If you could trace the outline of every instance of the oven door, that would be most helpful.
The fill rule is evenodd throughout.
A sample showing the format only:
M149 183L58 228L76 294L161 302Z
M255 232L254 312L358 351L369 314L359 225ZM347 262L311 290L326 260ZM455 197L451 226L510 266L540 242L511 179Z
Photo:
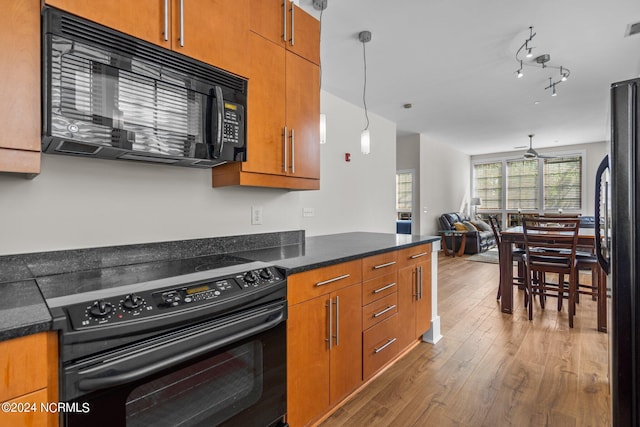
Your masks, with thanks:
M286 301L163 334L111 352L69 364L63 371L68 412L64 414L65 425L69 427L90 426L208 426L268 426L281 425L286 411Z

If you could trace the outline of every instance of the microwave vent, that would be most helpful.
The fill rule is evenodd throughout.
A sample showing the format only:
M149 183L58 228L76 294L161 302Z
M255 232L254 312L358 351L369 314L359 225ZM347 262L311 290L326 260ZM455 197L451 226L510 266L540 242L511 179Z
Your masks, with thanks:
M196 78L215 83L246 94L247 90L247 82L231 74L224 71L193 60L189 58L155 46L149 43L128 37L121 33L92 23L88 23L73 16L64 14L59 16L60 34L72 40L82 41L90 45L96 46L125 55L132 56L151 63L162 63L168 67Z
M127 153L117 158L121 159L130 160L134 160L148 162L152 162L168 164L174 164L178 162L178 160L167 158L163 158L148 156L140 155L131 153Z
M84 144L63 140L56 146L55 151L65 153L79 155L94 155L98 153L102 148L102 147Z

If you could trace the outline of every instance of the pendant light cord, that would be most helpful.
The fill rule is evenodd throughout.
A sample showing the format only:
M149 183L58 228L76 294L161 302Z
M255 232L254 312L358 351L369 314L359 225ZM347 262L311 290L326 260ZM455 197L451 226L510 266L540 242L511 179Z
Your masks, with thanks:
M365 43L364 41L362 42L363 50L364 74L363 95L363 104L365 112L366 121L366 125L364 129L365 130L367 130L369 126L369 120L367 107L366 102L366 95L367 77L367 73L366 50Z

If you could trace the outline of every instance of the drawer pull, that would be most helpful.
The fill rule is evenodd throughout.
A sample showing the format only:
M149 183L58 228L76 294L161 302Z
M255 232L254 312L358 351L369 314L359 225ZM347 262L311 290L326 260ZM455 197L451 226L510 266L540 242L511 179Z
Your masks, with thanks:
M397 283L393 282L381 288L377 289L373 291L373 294L376 294L386 290L395 286L397 285L395 284Z
M383 310L377 313L375 313L373 314L373 318L376 318L396 308L396 304L389 306Z
M398 338L391 338L393 339L389 339L385 344L380 347L374 349L374 353L376 354L382 351L389 346L394 343L397 339Z
M319 282L318 282L314 285L317 287L325 285L331 283L350 277L350 274L344 274L346 275L339 276L334 278Z
M424 252L420 253L413 255L410 256L411 259L414 259L428 255L428 252Z
M390 262L374 266L373 269L375 270L387 267L396 264L396 261L391 261L393 262Z

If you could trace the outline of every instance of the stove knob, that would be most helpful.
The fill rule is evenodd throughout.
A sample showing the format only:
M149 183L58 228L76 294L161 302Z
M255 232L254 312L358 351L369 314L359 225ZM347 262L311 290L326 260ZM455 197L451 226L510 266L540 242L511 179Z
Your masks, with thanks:
M244 281L250 284L252 284L256 282L257 280L257 278L253 271L248 271L250 272L245 273L244 278L243 276Z
M112 304L103 300L97 300L92 305L89 310L89 314L93 317L102 318L108 316L112 312L113 308Z
M267 268L265 268L261 270L259 274L261 278L262 278L265 280L269 280L273 278L273 273Z
M130 294L125 297L125 298L123 302L123 306L125 309L132 310L137 308L141 306L143 302L143 299L139 296L135 294Z

